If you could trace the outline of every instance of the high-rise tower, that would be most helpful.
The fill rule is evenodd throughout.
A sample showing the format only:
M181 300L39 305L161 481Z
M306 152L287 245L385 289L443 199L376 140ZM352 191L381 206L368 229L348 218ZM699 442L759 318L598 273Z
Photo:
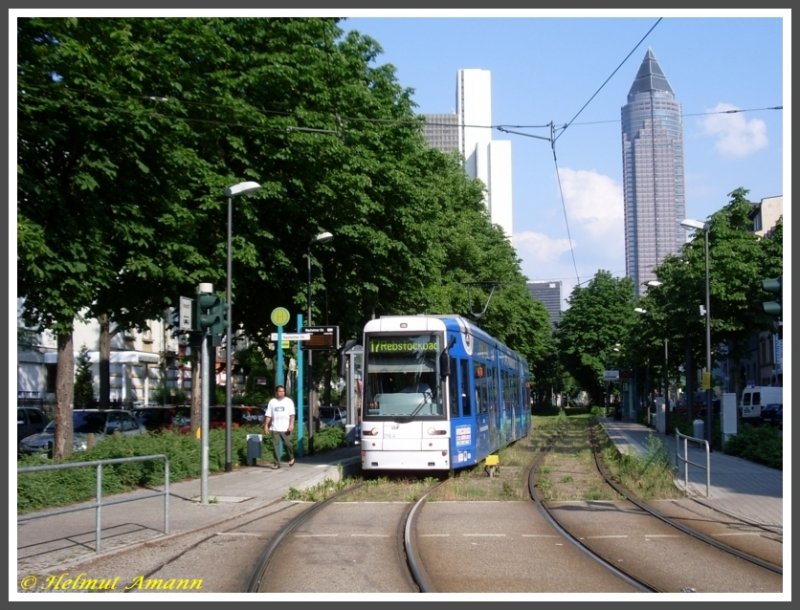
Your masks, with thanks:
M642 292L643 284L656 278L653 271L668 255L678 252L685 241L685 233L678 223L685 218L685 186L682 112L671 87L652 51L648 49L627 96L628 103L622 107L622 130L626 275L632 279L638 295Z
M456 113L448 115L438 114L425 114L426 122L424 134L429 144L446 152L457 150L463 158L465 172L471 178L480 179L486 187L485 202L492 223L500 226L510 240L512 233L512 203L511 142L507 140L492 140L491 72L483 69L463 69L458 71L456 91Z

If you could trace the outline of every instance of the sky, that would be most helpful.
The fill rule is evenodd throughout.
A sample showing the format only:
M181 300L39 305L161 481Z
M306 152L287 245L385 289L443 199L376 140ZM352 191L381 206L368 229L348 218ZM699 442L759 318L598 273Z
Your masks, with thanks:
M464 17L465 12L440 11L347 15L341 27L373 37L383 49L375 65L393 64L399 85L410 88L419 113L455 112L456 78L458 69L478 68L491 71L493 139L512 142L513 243L529 281L562 281L562 297L566 299L576 284L588 282L601 268L616 277L625 277L621 129L621 109L648 47L654 53L683 110L686 187L686 217L703 221L730 201L729 193L742 186L751 201L790 194L783 132L791 127L780 108L790 91L790 16L788 11L609 11L580 11L589 18L554 17L537 10L488 13ZM498 125L526 135L499 131ZM557 137L551 146L551 122Z

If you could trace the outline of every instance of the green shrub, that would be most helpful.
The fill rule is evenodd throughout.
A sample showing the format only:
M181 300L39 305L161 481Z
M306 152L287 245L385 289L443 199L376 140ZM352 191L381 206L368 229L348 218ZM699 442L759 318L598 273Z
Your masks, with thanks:
M345 429L337 426L333 426L322 429L314 434L314 448L315 452L330 450L345 445L345 440L346 436Z
M752 426L745 423L734 437L733 435L724 446L725 453L741 457L748 460L781 470L783 466L783 442L782 433L773 427L769 426Z

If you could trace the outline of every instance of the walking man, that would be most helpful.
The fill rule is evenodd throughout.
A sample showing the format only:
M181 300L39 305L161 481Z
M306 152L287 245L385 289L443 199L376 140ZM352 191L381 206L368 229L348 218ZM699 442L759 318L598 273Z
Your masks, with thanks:
M295 418L295 406L293 400L285 395L285 386L279 384L275 389L275 396L269 402L265 411L264 428L265 433L271 432L272 442L276 468L280 468L281 448L282 441L289 457L289 463L290 468L295 462L291 436L293 431Z

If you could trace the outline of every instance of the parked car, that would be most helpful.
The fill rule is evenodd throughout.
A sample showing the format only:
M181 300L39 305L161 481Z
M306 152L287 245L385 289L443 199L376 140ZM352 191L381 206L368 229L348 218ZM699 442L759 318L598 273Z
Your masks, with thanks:
M320 428L323 428L333 426L345 427L347 418L346 415L345 410L339 407L331 406L320 406L319 411L319 416Z
M265 409L257 406L237 406L233 408L234 418L237 412L241 413L241 421L243 425L247 424L256 425L263 425Z
M18 444L23 438L37 433L42 432L50 420L41 408L35 407L18 407L18 416L17 420L18 424Z
M89 434L94 434L95 442L99 442L117 433L127 436L145 433L146 429L132 413L128 411L117 409L102 410L98 409L75 409L73 413L73 451L84 451L88 448ZM51 452L54 441L56 421L52 420L46 426L42 432L23 438L17 447L20 453L29 454Z
M182 433L191 433L191 415L189 407L179 406L149 406L147 407L134 408L132 412L138 419L141 424L149 431L178 431Z
M763 422L782 428L782 404L773 403L767 405L761 409L761 418Z

